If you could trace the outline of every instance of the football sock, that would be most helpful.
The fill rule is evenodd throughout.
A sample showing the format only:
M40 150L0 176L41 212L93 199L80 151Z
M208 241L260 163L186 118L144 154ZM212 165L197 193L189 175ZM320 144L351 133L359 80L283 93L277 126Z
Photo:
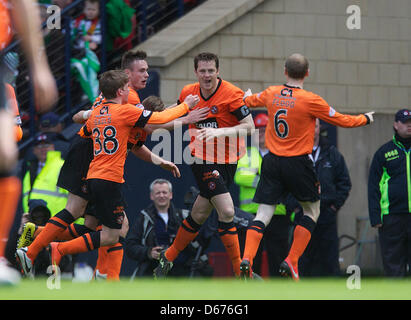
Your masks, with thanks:
M16 177L10 177L0 178L0 257L5 256L5 249L7 242L3 239L8 239L9 235L10 229L13 223L17 206L21 192L21 184L20 180Z
M42 232L45 227L43 226L36 226L35 231L33 235L33 238L35 238Z
M233 222L227 222L229 223L218 221L218 232L221 239L224 245L230 259L232 263L234 272L236 276L240 276L240 270L241 258L240 249L237 230Z
M107 258L105 262L105 269L107 276L107 280L111 280L116 281L120 280L120 277L119 277L121 269L124 251L123 250L123 245L119 242L107 248Z
M308 216L304 215L301 219L300 223L296 227L293 234L293 241L288 256L289 261L296 267L298 266L298 261L301 256L306 248L311 238L311 234L315 227L316 223Z
M245 259L249 261L251 265L253 264L253 260L258 250L265 228L265 224L261 221L257 220L253 220L248 228L246 235L245 249L244 250L243 259Z
M87 233L79 237L69 241L65 242L59 242L57 248L61 255L84 253L85 252L91 251L99 247L100 247L100 237L101 231L95 231L90 233Z
M165 251L165 256L168 261L174 261L182 250L184 250L189 243L195 239L201 226L192 219L190 214L182 223L178 230L176 237L171 246Z
M27 256L34 262L39 252L44 248L51 242L57 238L60 233L61 233L75 220L68 210L64 209L49 219L46 225L42 231L38 235L30 246L28 247Z
M93 231L95 231L83 225L72 223L65 230L61 232L57 235L55 240L59 240L64 241L71 240L87 233L89 233Z

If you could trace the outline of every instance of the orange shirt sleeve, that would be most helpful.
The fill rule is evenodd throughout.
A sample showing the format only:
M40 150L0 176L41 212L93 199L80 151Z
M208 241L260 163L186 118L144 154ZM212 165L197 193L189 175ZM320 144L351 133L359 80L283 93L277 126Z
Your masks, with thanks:
M159 112L153 112L146 110L142 111L142 115L135 125L135 126L140 127L144 127L146 123L155 124L163 124L178 118L182 116L188 112L190 107L184 102L173 108L169 108L163 111Z
M358 115L352 115L342 114L338 112L327 103L324 99L317 95L313 94L313 96L309 102L309 109L312 116L319 118L333 125L347 128L363 126L367 124L367 120L366 116L362 114Z
M233 112L238 109L245 105L245 101L244 103L243 98L244 93L241 89L237 88L235 88L231 93L231 101L232 101L229 106L229 111L232 112Z
M246 97L244 101L247 106L252 108L261 107L266 107L267 90L265 90L256 94Z

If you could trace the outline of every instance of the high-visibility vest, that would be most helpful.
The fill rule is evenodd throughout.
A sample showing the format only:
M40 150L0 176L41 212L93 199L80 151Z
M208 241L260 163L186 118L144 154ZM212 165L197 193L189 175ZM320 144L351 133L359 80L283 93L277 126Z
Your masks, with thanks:
M258 207L257 203L253 202L253 198L260 178L262 158L260 154L259 149L255 147L248 147L247 151L243 157L239 159L236 173L234 177L234 181L239 187L239 195L240 209L253 214L257 212ZM274 214L279 215L286 215L286 207L282 204L277 204Z
M27 171L23 179L22 204L24 212L28 212L28 203L30 199L41 199L47 202L47 206L53 216L60 211L65 208L67 202L68 192L64 189L57 187L57 182L60 171L64 161L61 157L61 152L57 151L49 151L47 154L47 158L44 166L35 179L33 184L31 187L30 178L30 172Z

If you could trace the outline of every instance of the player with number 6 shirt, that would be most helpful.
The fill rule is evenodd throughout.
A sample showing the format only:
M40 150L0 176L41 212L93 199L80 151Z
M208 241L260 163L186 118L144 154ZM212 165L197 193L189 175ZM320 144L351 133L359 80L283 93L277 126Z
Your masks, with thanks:
M241 266L242 277L250 277L252 273L252 264L265 228L271 220L276 205L284 194L291 193L299 202L303 208L304 214L294 232L293 242L287 258L283 261L280 267L280 273L285 276L292 276L294 280L298 280L298 260L308 244L320 212L320 184L314 170L313 164L308 155L312 152L314 141L314 133L316 117L331 124L347 128L363 126L373 122L373 112L357 115L342 114L333 109L325 100L318 95L303 89L304 80L309 74L309 62L302 54L293 54L287 58L284 71L287 81L285 85L271 86L258 94L252 94L249 88L245 93L244 98L245 104L249 107L267 107L269 120L266 130L266 144L270 152L263 159L261 170L261 177L253 201L260 204L255 218L247 232L245 249Z

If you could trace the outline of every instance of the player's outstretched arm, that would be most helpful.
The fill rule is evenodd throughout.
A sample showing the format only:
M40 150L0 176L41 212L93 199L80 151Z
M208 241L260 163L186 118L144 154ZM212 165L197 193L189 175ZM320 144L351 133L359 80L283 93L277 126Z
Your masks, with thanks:
M153 112L148 122L150 124L163 124L169 122L182 116L186 114L189 110L193 109L195 105L199 102L199 97L196 95L190 95L186 97L183 103L173 108L167 109L161 112Z
M80 110L80 111L75 114L74 114L72 118L73 122L83 124L81 123L85 123L90 116L92 111L93 110Z
M180 172L178 168L175 164L160 157L153 153L144 145L140 147L135 145L131 150L131 151L135 156L144 161L152 163L156 165L158 165L162 168L172 173L174 177L180 178L181 176Z
M193 124L203 120L206 119L210 109L207 107L204 108L194 109L185 116L178 119L173 120L165 124L161 124L157 125L151 124L146 125L144 128L145 131L150 134L156 129L165 129L170 131L188 124Z

